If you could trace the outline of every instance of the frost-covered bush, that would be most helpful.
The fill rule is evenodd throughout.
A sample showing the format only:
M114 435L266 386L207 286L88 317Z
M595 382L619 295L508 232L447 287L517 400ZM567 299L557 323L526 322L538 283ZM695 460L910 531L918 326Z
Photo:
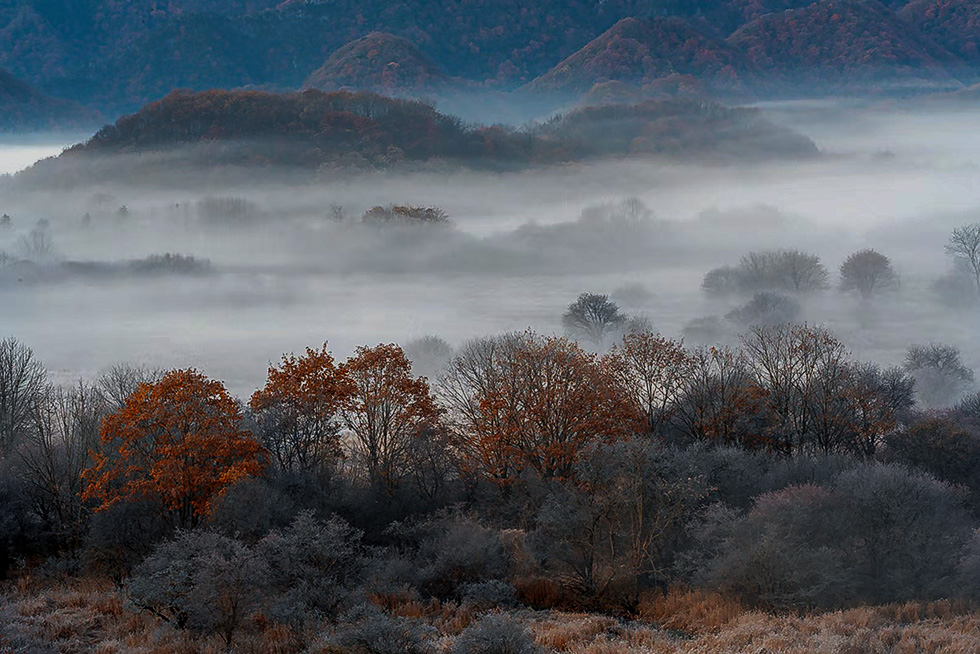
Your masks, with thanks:
M347 654L430 654L434 652L433 642L438 635L437 631L418 620L388 615L373 605L362 605L343 615L339 621L340 626L337 631L326 640L327 651L335 651Z
M136 606L162 618L177 627L221 633L230 647L235 630L262 605L269 579L268 568L260 557L243 543L210 531L181 531L176 538L160 545L138 567L126 587L129 598Z
M336 515L325 521L317 520L310 510L299 514L289 527L281 531L273 531L258 542L255 549L269 569L269 578L274 594L270 601L269 616L282 622L297 623L316 617L334 615L350 598L351 592L361 580L364 567L361 542L362 534Z
M490 614L465 629L456 640L453 646L452 654L537 654L541 651L536 645L525 627L508 615Z

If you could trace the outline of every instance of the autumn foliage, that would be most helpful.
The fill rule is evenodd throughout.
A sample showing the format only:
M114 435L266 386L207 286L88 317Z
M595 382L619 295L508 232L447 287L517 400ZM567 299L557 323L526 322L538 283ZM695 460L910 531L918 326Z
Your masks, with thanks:
M372 486L392 491L406 473L407 463L416 440L431 436L434 431L438 431L441 411L436 404L426 379L413 377L410 362L400 347L394 344L381 344L373 348L361 347L341 367L341 372L347 377L351 392L343 403L342 415L349 434L352 451L365 467Z
M337 415L341 406L352 393L352 385L336 365L325 344L318 350L307 348L305 356L283 355L281 364L277 367L270 367L266 386L252 395L249 405L255 416L264 442L282 469L298 471L314 471L337 460L341 454L339 439L341 426Z
M234 483L263 471L265 454L261 445L242 429L239 407L220 382L211 380L193 369L172 371L157 382L141 384L120 409L103 420L100 435L101 451L93 453L94 465L84 472L85 487L82 498L98 503L97 510L103 510L118 502L145 499L158 502L169 520L176 526L192 526L208 513L214 499Z
M567 478L583 450L593 444L625 438L638 431L643 417L620 391L615 378L597 357L566 338L540 337L530 332L475 344L454 361L445 385L445 396L453 411L457 437L469 471L485 475L501 484L513 483L526 471L548 478Z

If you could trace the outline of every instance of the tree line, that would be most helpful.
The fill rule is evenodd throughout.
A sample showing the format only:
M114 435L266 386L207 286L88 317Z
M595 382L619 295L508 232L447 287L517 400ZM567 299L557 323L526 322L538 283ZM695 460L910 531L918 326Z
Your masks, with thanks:
M904 367L890 369L854 360L833 333L806 324L752 327L737 348L694 348L650 331L629 331L606 354L591 353L569 338L524 332L474 339L453 352L439 343L414 344L416 351L438 354L441 372L436 382L415 374L410 356L396 343L362 347L338 363L324 344L270 365L265 385L243 403L199 371L116 366L96 380L65 387L52 384L30 348L11 337L0 343L0 574L106 575L120 585L134 605L179 628L232 637L262 617L308 640L327 623L406 630L383 606L400 598L436 598L492 608L515 606L596 608L629 613L649 594L680 584L710 588L768 608L808 608L972 595L980 570L980 541L973 531L980 516L980 396L943 410L923 411L915 399L921 379L973 376L950 347L931 345L911 347Z

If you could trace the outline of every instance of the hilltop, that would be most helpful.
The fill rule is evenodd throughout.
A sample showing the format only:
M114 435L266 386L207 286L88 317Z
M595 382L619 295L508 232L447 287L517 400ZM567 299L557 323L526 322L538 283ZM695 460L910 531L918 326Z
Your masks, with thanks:
M327 91L338 90L363 90L379 92L389 95L407 95L446 88L451 81L442 69L413 43L407 39L383 32L376 32L351 42L334 52L325 63L306 79L305 86Z
M532 82L526 89L541 92L585 92L596 84L611 81L620 81L644 84L676 74L683 74L727 85L737 84L742 61L741 53L730 45L702 34L682 19L674 17L645 20L633 18L623 19L584 47Z

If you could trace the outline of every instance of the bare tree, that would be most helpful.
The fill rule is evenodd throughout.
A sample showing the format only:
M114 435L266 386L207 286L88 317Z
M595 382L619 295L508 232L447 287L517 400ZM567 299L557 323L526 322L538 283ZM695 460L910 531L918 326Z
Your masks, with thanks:
M342 204L330 204L328 211L329 218L333 221L338 223L342 223L346 221L347 215L345 208Z
M691 371L692 361L682 342L672 340L648 331L627 334L620 343L604 358L604 362L613 372L619 384L639 413L645 417L647 432L650 436L662 436L678 400L682 395Z
M897 288L899 283L899 278L893 267L889 258L872 249L866 249L850 254L840 267L840 290L845 291L857 290L863 298L868 299L872 297L876 291Z
M73 548L81 543L86 509L80 499L83 488L82 473L90 464L89 452L97 447L100 421L105 412L105 403L96 389L81 382L72 388L48 387L32 402L30 427L18 452L22 477L32 499L32 510L53 532L63 536Z
M41 222L28 233L20 239L20 248L28 258L35 259L44 259L52 254L53 250L53 240L46 222Z
M980 294L980 221L954 229L945 248L947 254L953 257L956 265L967 271L973 278L978 294Z
M125 403L126 399L135 391L140 384L156 382L164 375L165 371L144 366L136 366L129 364L117 364L102 373L96 383L97 388L104 401L113 409L121 408Z
M602 348L606 336L620 327L626 320L626 316L620 312L619 307L606 296L602 294L582 293L574 303L570 304L562 319L563 327L572 334L586 337L598 349Z
M828 288L829 274L817 255L795 250L776 250L774 251L751 252L743 256L736 267L729 266L713 269L706 274L702 283L702 289L709 294L722 296L737 293L753 293L761 291L787 291L797 293L805 293Z
M799 293L825 289L828 285L828 273L818 256L797 250L779 250L766 252L753 252L743 256L739 263L738 269L742 272L745 286L744 290L787 290Z
M814 448L825 452L838 447L841 433L845 428L836 418L835 398L839 397L848 378L849 365L846 348L827 330L805 326L783 325L774 327L752 329L743 339L748 365L756 377L756 382L767 394L766 406L771 415L770 433L774 447L782 453L791 454L800 450Z
M0 339L0 453L6 452L23 433L28 424L31 414L31 408L44 388L45 374L44 368L35 358L31 349L13 338Z

